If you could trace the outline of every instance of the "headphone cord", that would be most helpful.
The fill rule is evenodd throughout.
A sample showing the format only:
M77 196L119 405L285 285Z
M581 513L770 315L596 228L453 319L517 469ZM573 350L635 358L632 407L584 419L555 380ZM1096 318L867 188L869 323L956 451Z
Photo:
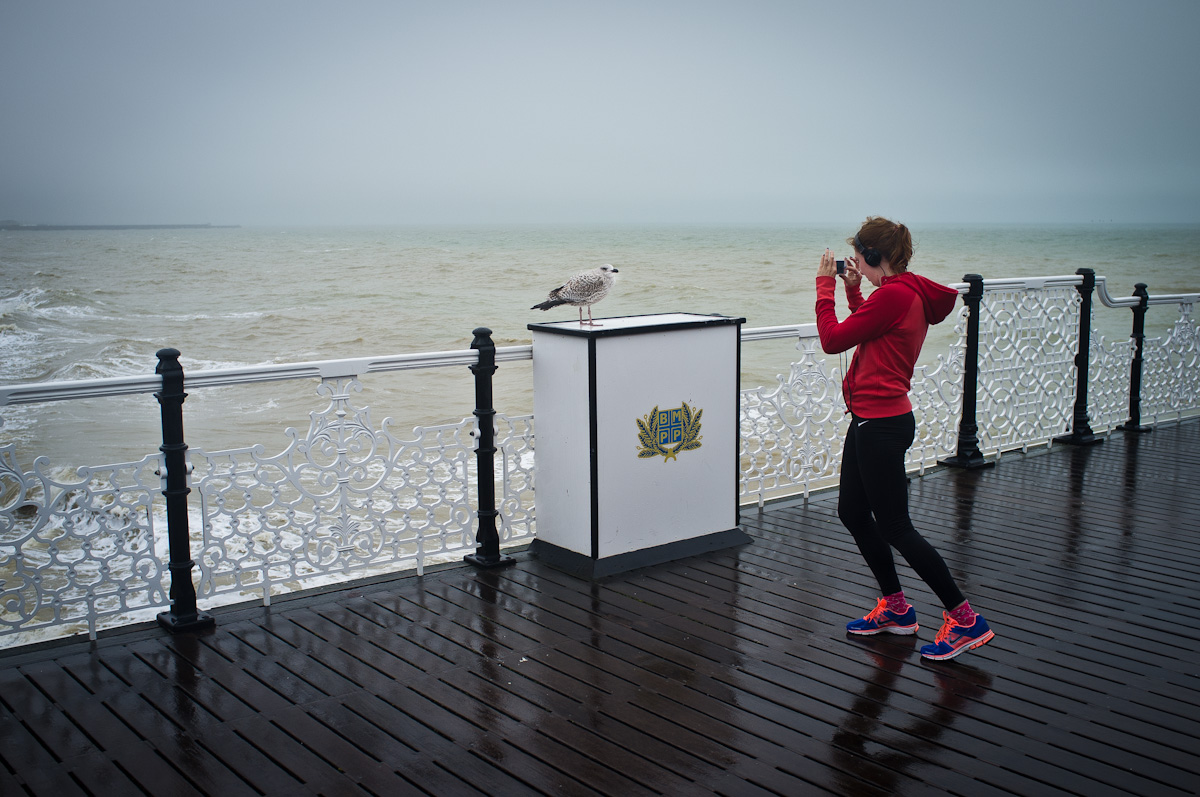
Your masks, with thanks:
M845 405L844 410L844 414L850 414L849 402L846 393L846 380L849 368L848 361L848 349L839 353L839 365L841 369L841 394Z

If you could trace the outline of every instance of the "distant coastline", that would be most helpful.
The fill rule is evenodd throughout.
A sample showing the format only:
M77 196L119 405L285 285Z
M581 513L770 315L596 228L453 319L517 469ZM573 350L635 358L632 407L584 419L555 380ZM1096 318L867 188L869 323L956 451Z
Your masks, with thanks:
M196 229L222 229L237 228L241 225L183 224L157 224L99 225L64 225L22 224L10 221L2 221L0 225L0 231L25 230L35 231L122 230L173 230Z

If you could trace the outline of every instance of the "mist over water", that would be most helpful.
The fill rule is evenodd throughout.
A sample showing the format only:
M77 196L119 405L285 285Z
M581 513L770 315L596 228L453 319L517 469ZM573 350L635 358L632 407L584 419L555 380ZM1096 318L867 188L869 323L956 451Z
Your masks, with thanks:
M474 327L489 326L499 347L529 342L528 323L576 318L569 305L545 313L528 309L575 272L610 262L621 270L617 286L593 312L598 317L674 312L713 313L746 318L746 328L813 322L815 264L826 245L845 255L851 226L562 226L380 227L0 232L0 384L154 373L158 348L177 347L187 372L228 367L469 348ZM1200 226L942 226L915 227L914 271L944 283L957 283L969 272L989 278L1070 274L1085 266L1108 278L1110 294L1128 296L1137 282L1147 282L1152 294L1200 292ZM0 444L15 442L25 467L39 454L63 464L125 462L158 451L158 403L147 395L3 408ZM308 428L308 413L323 408L312 380L191 391L184 408L188 445L210 451L262 442L269 454L286 447L285 427ZM363 377L359 403L371 406L373 425L392 416L395 429L462 420L473 409L472 376L465 367ZM795 356L793 340L744 345L742 387L773 383ZM511 415L531 412L530 363L503 363L496 376L496 410ZM1099 307L1096 324L1109 339L1129 335L1130 313ZM931 330L922 361L945 353L954 333L950 321ZM1175 307L1151 309L1148 334L1160 334L1179 317Z

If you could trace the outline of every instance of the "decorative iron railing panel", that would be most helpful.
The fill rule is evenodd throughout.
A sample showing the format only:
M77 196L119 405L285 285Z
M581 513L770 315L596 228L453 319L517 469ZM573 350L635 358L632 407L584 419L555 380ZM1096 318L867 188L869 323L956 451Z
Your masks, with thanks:
M219 596L259 594L267 604L273 592L285 592L330 582L408 569L421 573L427 563L457 559L473 549L476 420L413 429L414 439L404 440L392 434L390 418L375 429L368 408L354 406L351 394L362 390L357 379L323 379L317 393L329 399L326 408L312 413L309 429L303 435L290 427L285 433L291 441L279 454L265 455L263 445L221 452L191 451L192 487L199 497L201 530L195 556L200 572L198 597L210 600ZM511 479L500 490L507 511L502 539L514 542L532 535L531 419L501 419L503 470Z
M818 356L819 340L814 336L800 338L796 348L801 352L800 359L792 364L790 374L771 389L760 387L742 391L740 416L741 497L757 497L760 504L767 498L801 490L806 497L811 490L835 481L840 461L840 442L845 430L845 404L841 390L841 374L838 368L829 368L823 356Z
M130 621L130 613L164 607L168 601L164 584L167 567L165 544L156 531L156 514L161 517L161 455L150 455L137 462L79 467L72 474L69 468L53 468L45 457L37 458L28 472L19 467L13 445L0 448L0 634L35 631L60 626L67 632L87 631L93 639L99 626L107 621Z
M532 539L535 533L535 483L534 420L532 415L508 416L498 412L494 418L498 463L495 475L500 541L502 545L513 545Z
M1143 422L1154 423L1172 420L1195 414L1200 407L1200 346L1200 331L1193 318L1194 302L1180 304L1180 317L1165 337L1147 338L1145 343L1141 405Z
M846 424L845 404L840 383L845 366L832 367L821 350L814 324L801 328L797 347L801 358L792 364L789 377L780 377L777 386L746 389L741 392L741 495L744 500L757 500L760 505L769 498L801 493L807 497L811 491L837 483ZM916 437L905 462L910 470L921 471L955 450L961 398L963 339L965 332L965 307L956 316L955 341L946 354L938 355L934 365L921 365L915 369L910 392L917 424Z
M1110 343L1093 327L1089 356L1089 415L1091 428L1096 432L1113 430L1129 418L1129 393L1130 367L1135 349L1133 338L1115 340Z
M1078 336L1080 297L1074 286L991 288L986 285L980 314L978 436L981 451L994 453L1049 442L1069 429L1075 392L1075 342Z

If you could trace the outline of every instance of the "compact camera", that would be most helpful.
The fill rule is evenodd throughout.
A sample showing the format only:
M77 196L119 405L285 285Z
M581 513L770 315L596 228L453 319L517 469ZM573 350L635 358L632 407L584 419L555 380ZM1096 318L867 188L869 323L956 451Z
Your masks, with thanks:
M835 260L836 270L837 275L845 275L845 260L839 259Z

